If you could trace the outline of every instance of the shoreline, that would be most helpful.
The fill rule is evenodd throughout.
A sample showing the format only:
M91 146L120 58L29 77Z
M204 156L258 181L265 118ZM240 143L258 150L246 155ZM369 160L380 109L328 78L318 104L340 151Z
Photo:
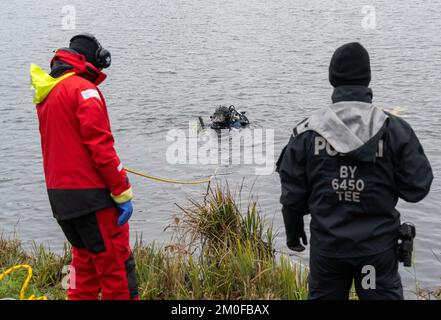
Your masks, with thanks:
M175 215L167 229L172 229L172 236L168 245L159 246L155 243L145 244L140 236L133 247L137 270L140 299L185 299L246 300L261 299L274 300L285 299L290 300L307 299L307 269L291 262L289 256L276 254L273 244L273 233L271 225L266 223L259 212L257 202L251 200L245 210L240 210L236 201L238 194L232 192L227 188L209 187L205 196L199 201L191 200L188 208L179 207L182 214ZM25 296L46 296L50 299L66 299L66 290L62 287L62 283L67 283L67 272L70 261L70 246L65 244L63 252L59 254L47 250L43 245L34 243L31 250L25 249L19 239L0 237L0 272L17 265L28 264L33 268L34 275ZM9 297L16 299L26 276L25 272L15 271L0 282L0 299Z
M141 300L199 300L203 299L216 300L299 300L306 299L308 294L307 279L308 271L306 266L293 262L287 254L278 252L274 247L274 235L271 224L266 222L260 212L256 201L250 200L246 208L240 208L237 201L241 193L230 191L229 187L210 186L200 200L191 200L188 207L179 207L180 214L172 216L172 223L166 227L172 234L170 241L162 246L155 243L146 244L141 236L137 236L133 249L137 268L139 295ZM32 296L46 296L51 300L66 300L67 272L71 257L69 245L65 243L63 252L54 253L41 244L33 243L30 249L24 247L18 238L6 238L0 234L0 273L15 265L28 264L33 268L33 275L24 298ZM26 278L26 272L15 271L0 281L0 299L9 298L18 299L20 290ZM427 290L416 287L415 298L426 300L441 299L441 286L436 290ZM351 299L356 299L356 295L351 292Z

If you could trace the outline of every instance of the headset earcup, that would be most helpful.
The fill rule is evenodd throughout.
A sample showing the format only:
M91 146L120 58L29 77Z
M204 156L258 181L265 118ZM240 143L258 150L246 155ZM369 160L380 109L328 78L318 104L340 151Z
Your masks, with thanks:
M107 49L101 48L97 51L97 55L96 60L100 67L104 68L108 68L111 64L111 56L110 52Z

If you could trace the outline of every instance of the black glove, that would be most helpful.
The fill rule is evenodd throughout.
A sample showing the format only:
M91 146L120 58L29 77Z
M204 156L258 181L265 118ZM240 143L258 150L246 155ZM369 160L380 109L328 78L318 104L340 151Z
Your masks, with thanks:
M292 210L286 207L283 207L282 210L284 220L287 239L287 245L289 249L297 252L301 252L305 250L305 247L308 243L306 234L304 230L304 226L303 215L299 214Z
M304 231L303 231L299 238L295 239L287 240L287 245L289 249L297 252L301 252L305 250L305 246L308 244L307 239L307 237ZM302 240L303 246L300 242L300 238Z

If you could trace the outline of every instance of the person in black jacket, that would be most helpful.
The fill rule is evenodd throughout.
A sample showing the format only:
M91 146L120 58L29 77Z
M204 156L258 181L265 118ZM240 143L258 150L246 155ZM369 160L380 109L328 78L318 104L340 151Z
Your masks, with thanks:
M368 87L371 77L369 55L365 48L358 43L348 43L337 49L332 58L329 69L329 79L334 88L331 105L315 112L296 126L289 142L282 152L277 163L277 171L280 175L282 190L280 199L289 249L302 252L307 242L303 221L304 215L311 214L310 230L311 234L309 289L309 299L347 299L353 282L360 299L403 299L403 292L398 267L398 238L400 226L400 214L395 208L399 198L409 202L418 202L428 194L433 178L431 167L422 147L410 125L402 119L378 108L372 104L372 90ZM363 280L366 275L366 266L374 268L375 283L368 286L363 285Z

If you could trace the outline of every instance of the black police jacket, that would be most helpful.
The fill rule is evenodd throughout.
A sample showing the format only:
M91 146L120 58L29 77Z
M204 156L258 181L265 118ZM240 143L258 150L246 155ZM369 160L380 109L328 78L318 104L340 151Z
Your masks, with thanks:
M433 178L432 169L419 141L409 124L402 119L377 108L371 102L372 92L366 87L338 87L334 92L333 104L326 108L315 112L296 127L288 144L283 150L277 163L277 171L280 175L282 190L280 199L288 241L297 235L299 218L311 213L311 251L330 257L353 257L373 255L389 249L397 244L400 215L395 207L399 198L409 202L418 202L428 194Z

